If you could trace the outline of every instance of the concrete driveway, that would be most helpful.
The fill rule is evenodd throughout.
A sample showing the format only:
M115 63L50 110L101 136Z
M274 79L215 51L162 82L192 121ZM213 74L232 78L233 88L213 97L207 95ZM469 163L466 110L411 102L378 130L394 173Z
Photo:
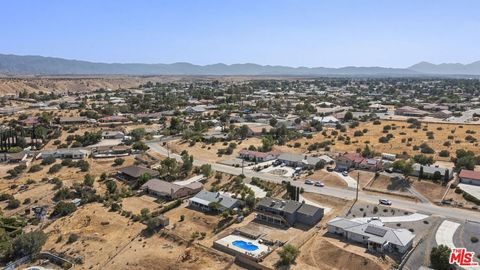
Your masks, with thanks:
M343 176L342 173L338 172L333 172L336 174L343 180L346 182L348 187L354 189L358 188L357 187L357 180L356 180L350 176Z
M416 213L412 213L414 214L401 216L383 217L379 217L382 222L385 223L405 222L413 222L421 220L430 217L427 215ZM372 217L367 217L363 218L354 218L353 220L361 222L366 222Z
M440 226L438 228L435 237L436 241L438 245L445 245L449 247L451 249L455 248L455 245L453 241L453 238L456 231L460 225L459 223L453 222L448 220L444 220Z

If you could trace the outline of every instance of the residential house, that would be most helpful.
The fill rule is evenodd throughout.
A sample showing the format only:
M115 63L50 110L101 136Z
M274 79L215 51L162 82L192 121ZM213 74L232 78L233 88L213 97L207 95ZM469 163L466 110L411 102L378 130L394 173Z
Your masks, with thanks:
M102 134L102 139L123 139L125 136L125 134L121 131L103 131Z
M190 106L185 108L185 112L188 114L201 114L205 112L206 112L206 106L204 105L199 105L195 106Z
M480 172L470 170L462 169L458 175L460 183L473 185L480 186Z
M202 183L196 181L190 183L186 185L180 185L173 182L169 182L157 179L151 179L142 185L140 189L149 194L159 197L170 199L176 199L194 195L201 191L203 187Z
M280 152L275 151L263 152L255 151L244 149L242 149L239 153L240 158L247 160L249 160L259 162L263 162L273 160L277 158L280 154Z
M351 168L358 168L365 158L359 153L346 153L339 155L336 160L336 170L341 171L349 170Z
M324 116L320 117L313 117L313 120L315 120L321 123L321 124L326 125L334 126L339 123L339 121L336 117L332 116Z
M413 107L407 106L402 106L404 107L397 108L395 111L395 115L399 115L417 117L422 117L427 115L430 114L426 111L421 110Z
M324 209L301 202L290 200L283 200L266 197L261 200L257 205L255 209L257 219L266 222L276 225L287 226L292 226L299 223L309 226L314 226L320 221L324 214Z
M250 137L259 136L263 134L268 133L273 127L267 124L253 123L249 123L245 125L249 126L248 127L248 136Z
M225 194L217 192L213 192L202 190L193 197L189 199L188 204L189 207L199 209L206 212L215 210L219 211L232 210L241 206L241 201L233 198ZM216 206L216 209L212 209L213 202Z
M411 249L415 235L408 230L402 228L396 229L386 227L371 223L352 220L337 217L327 223L327 229L329 233L331 233L343 236L345 239L367 245L367 249L372 251L381 252L393 251L403 254Z
M105 123L116 123L120 122L122 123L127 122L130 120L126 117L122 116L108 116L98 119L98 122Z
M316 157L290 153L282 153L277 158L279 162L283 163L288 166L293 167L299 167L309 169L313 169L318 162L322 161L323 160L317 157Z
M82 117L62 117L59 119L59 123L63 125L75 125L82 124L93 123L97 122L93 119L90 119L86 117L80 116Z
M131 148L128 146L124 146L118 145L120 146L101 146L93 148L92 149L92 157L97 158L105 158L118 157L127 156L131 154Z
M51 157L63 159L83 159L87 157L89 153L89 151L81 149L58 149L56 150L46 150L41 152L39 156L40 158L44 158Z
M132 166L128 166L120 169L117 173L117 178L124 181L132 183L138 181L143 175L148 174L151 178L157 177L159 176L159 172L145 167L133 165Z
M423 172L422 177L425 178L433 178L435 173L438 172L441 178L441 179L445 179L447 173L447 178L448 180L452 179L453 175L453 168L445 168L437 166L427 165L422 165L418 163L416 163L411 166L413 170L411 174L413 176L419 177L420 175L421 168L423 168Z
M27 152L23 151L16 153L0 153L0 161L4 162L13 163L17 163L26 162L28 156Z
M436 118L445 119L451 117L453 114L454 113L448 110L440 110L442 111L438 111L434 113L433 114L432 116Z

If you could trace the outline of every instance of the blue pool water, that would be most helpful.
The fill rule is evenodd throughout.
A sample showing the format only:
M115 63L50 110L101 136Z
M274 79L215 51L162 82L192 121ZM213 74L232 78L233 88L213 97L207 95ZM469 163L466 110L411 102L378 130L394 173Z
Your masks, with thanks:
M248 251L254 251L258 249L258 246L255 245L249 242L246 242L242 240L237 240L232 242L232 244L235 246Z

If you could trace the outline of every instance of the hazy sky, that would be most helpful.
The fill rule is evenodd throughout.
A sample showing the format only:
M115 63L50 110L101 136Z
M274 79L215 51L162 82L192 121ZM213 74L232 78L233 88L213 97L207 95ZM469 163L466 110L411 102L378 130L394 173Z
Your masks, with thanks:
M175 0L168 1L140 0L71 0L11 0L0 2L0 53L52 56L93 61L160 63L187 62L198 64L227 63L252 63L278 65L339 67L347 65L405 67L420 61L469 63L480 59L480 0L453 0L449 1L435 0L353 0L349 1L265 0L193 0L189 1Z

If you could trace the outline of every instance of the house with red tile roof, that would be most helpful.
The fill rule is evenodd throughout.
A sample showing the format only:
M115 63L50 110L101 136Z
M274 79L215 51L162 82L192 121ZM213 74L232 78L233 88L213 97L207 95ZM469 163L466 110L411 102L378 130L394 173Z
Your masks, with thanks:
M471 170L462 169L458 176L459 176L460 182L461 183L475 185L480 186L480 172Z
M363 162L365 158L359 153L348 153L348 152L338 156L336 160L336 169L340 171L344 171L349 169L352 168L357 168Z

